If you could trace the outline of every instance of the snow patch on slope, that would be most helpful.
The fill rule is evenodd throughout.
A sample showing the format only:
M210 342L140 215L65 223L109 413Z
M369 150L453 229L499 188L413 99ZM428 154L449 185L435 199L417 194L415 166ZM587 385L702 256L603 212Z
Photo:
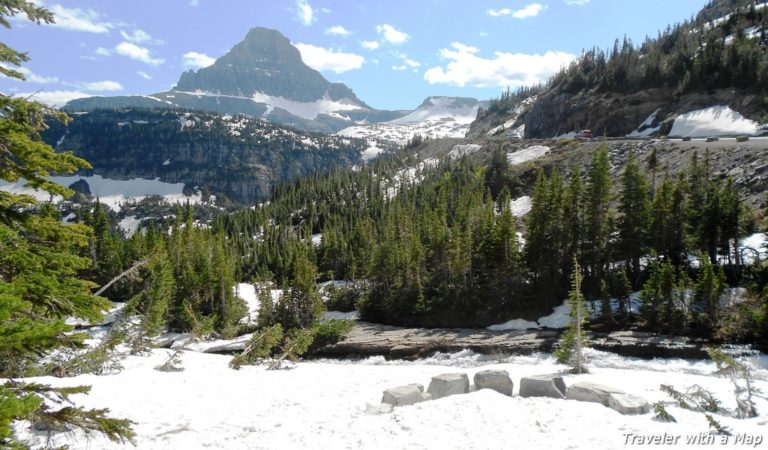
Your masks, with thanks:
M530 196L524 196L510 201L510 208L511 212L514 217L523 217L531 211L532 207L532 200Z
M376 141L371 141L368 148L363 151L361 156L364 161L369 161L375 158L385 150L379 147Z
M458 145L455 145L447 156L453 160L456 160L468 155L473 154L480 150L482 147L481 145L473 144L462 144Z
M424 102L421 106L406 116L384 123L397 125L406 124L415 124L430 121L448 120L453 121L459 124L468 125L472 123L477 117L477 113L480 105L476 104L472 106L465 105L457 106L456 103L457 99L449 97L431 97Z
M536 145L508 154L507 157L510 165L515 165L520 164L538 159L542 157L550 152L550 148L546 146Z
M758 131L758 123L747 118L726 106L715 106L693 111L677 116L668 137L689 137L698 138L718 136L756 135Z
M342 101L335 101L330 99L327 95L313 102L299 102L281 97L268 95L260 92L255 92L250 99L259 103L264 103L273 107L285 110L294 115L305 119L312 120L323 114L330 115L337 112L364 109L359 105L354 103L350 100Z
M124 232L127 237L131 237L139 228L143 219L138 218L135 216L128 216L118 221L118 227Z
M654 128L652 124L656 122L659 111L658 109L652 113L637 129L626 135L626 137L646 137L658 132L662 126L660 124L655 127Z

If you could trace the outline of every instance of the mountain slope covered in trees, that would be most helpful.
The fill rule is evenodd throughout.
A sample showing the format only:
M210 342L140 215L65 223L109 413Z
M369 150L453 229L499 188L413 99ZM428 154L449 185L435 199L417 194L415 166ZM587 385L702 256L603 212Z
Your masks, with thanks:
M473 127L473 133L486 133L494 127L512 119L515 126L525 125L525 136L535 138L551 137L583 129L591 129L597 135L624 136L637 129L650 118L647 128L659 128L656 135L666 135L672 127L672 121L677 115L717 105L726 106L752 120L765 124L768 120L768 104L765 99L768 81L768 10L765 3L746 0L720 0L710 2L695 18L667 28L637 44L626 38L618 39L611 49L594 48L585 50L579 58L537 90L535 101L525 107L524 113L512 114L523 99L529 97L533 92L505 96L494 110L486 110Z

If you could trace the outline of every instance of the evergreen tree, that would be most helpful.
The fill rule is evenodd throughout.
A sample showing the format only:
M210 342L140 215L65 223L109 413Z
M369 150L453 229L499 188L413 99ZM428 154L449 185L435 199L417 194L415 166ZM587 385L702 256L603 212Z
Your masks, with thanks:
M633 156L631 155L622 175L622 186L619 198L619 207L620 217L618 223L619 238L618 249L621 258L626 258L627 271L634 280L638 279L641 271L640 258L647 253L648 234L650 223L650 205L647 181L643 175L639 165Z
M573 373L579 374L587 372L583 350L590 344L584 326L588 320L586 308L586 300L582 292L582 276L580 267L577 261L573 261L574 271L571 278L572 282L568 300L569 310L571 321L559 343L555 355L558 362L572 366Z
M725 276L721 268L713 265L703 254L700 261L701 265L698 284L696 284L693 302L694 304L694 312L697 317L697 322L701 325L707 328L713 328L717 317L718 302L726 286Z
M614 319L612 307L611 302L611 295L609 287L605 280L601 280L600 290L601 310L601 316L604 321L608 323L613 323Z
M678 330L683 324L683 315L685 306L683 302L684 290L680 288L679 281L675 268L670 263L666 262L655 262L651 267L650 276L642 288L640 296L640 315L648 327L657 331L665 331Z
M630 298L632 291L632 287L627 275L626 271L623 267L612 274L611 281L611 294L618 299L618 305L617 314L620 321L632 321L632 314Z
M506 151L500 144L492 153L490 162L485 174L485 184L491 192L495 199L505 187L509 189L513 183L509 170L509 163Z
M593 286L598 285L599 281L603 276L609 259L609 242L612 231L612 215L610 206L612 183L610 173L610 164L607 145L603 145L596 153L588 174L588 180L585 198L586 202L585 213L586 218L585 239L585 258Z
M82 336L70 335L71 327L64 324L64 317L76 316L92 320L99 319L108 302L91 294L92 284L78 278L78 273L89 267L90 261L77 255L87 246L90 229L82 225L64 225L51 208L36 209L32 197L0 192L0 362L0 376L7 379L26 375L39 356L57 348L82 345ZM71 191L48 180L49 174L70 173L89 165L70 153L58 153L41 141L39 134L45 127L44 121L49 114L66 121L65 116L27 99L0 95L0 179L13 182L24 178L29 186L46 191L52 195L72 195ZM25 448L17 439L11 425L16 420L46 421L55 425L68 424L90 431L100 431L113 441L123 442L132 436L129 421L107 418L108 410L87 410L80 408L54 408L62 403L46 401L57 397L67 399L70 394L88 392L88 387L54 388L45 385L20 383L11 379L0 383L0 447ZM33 2L18 0L0 0L0 25L10 29L10 18L22 14L35 23L53 23L52 13ZM0 73L10 78L25 79L19 67L28 60L27 55L0 43Z

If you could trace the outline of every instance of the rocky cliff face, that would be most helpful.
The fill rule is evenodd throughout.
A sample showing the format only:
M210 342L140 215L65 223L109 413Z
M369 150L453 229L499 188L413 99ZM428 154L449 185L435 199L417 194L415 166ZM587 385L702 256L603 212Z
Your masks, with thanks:
M274 185L336 166L350 166L361 162L360 155L367 145L361 141L293 130L248 117L169 111L129 110L125 111L98 111L74 116L73 122L67 126L55 123L45 132L44 139L59 151L72 151L91 162L95 174L114 179L148 178L174 183L184 182L186 190L220 195L240 204L251 204L268 198Z
M287 38L277 31L263 28L253 28L244 39L209 67L183 73L173 90L142 96L96 97L73 100L62 109L69 112L90 111L98 109L135 108L169 109L179 108L227 114L241 114L268 119L273 122L312 131L335 132L363 119L370 123L392 120L402 116L403 112L375 110L360 100L350 88L343 84L330 82L303 62L299 51Z
M541 96L528 110L525 120L526 138L545 138L554 137L583 129L591 129L595 136L621 137L629 135L639 129L648 119L647 128L659 128L653 135L667 135L671 128L675 118L680 114L703 109L715 105L727 106L746 117L759 120L765 110L763 100L751 92L742 92L726 89L682 95L676 95L671 89L655 88L628 94L606 92L597 94L586 92L571 94L553 91Z
M194 71L189 71L182 74L174 90L190 92L200 91L248 98L257 93L280 97L298 102L313 102L327 96L330 100L347 100L361 108L369 109L346 85L329 83L320 73L304 64L298 49L292 45L288 39L277 31L263 28L252 28L244 39L211 66Z

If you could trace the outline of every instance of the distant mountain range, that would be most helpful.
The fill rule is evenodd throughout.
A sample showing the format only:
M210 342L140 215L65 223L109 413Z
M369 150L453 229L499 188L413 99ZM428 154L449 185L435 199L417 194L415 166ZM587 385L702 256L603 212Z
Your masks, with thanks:
M381 142L387 142L403 145L418 135L425 138L461 138L465 136L471 124L477 117L479 109L488 107L488 103L471 98L447 97L429 97L415 110L404 116L391 121L365 125L355 125L339 131L338 135L349 137L364 138Z
M178 108L226 114L242 114L310 131L335 132L352 125L385 122L403 117L408 111L388 111L374 109L359 99L351 89L343 84L330 82L303 62L299 50L280 32L264 28L252 28L242 41L208 67L183 73L173 90L149 95L83 98L71 101L62 108L67 112L90 111L97 109L138 108Z

